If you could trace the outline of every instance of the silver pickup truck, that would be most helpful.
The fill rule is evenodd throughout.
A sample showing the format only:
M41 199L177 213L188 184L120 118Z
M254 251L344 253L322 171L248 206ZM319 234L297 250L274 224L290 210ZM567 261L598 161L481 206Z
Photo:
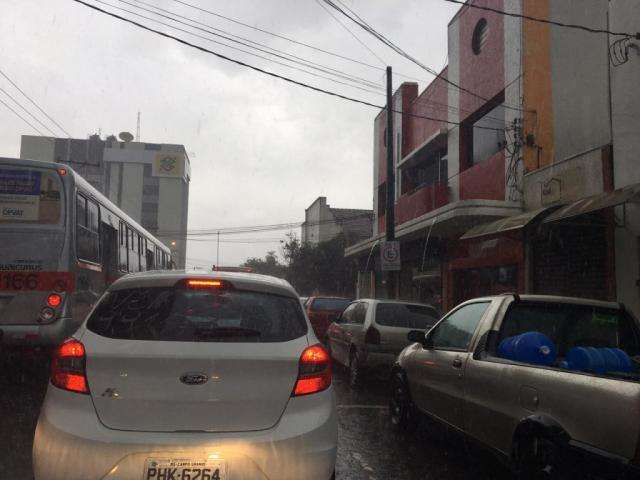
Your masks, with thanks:
M622 471L636 478L640 461L640 324L621 304L572 298L524 295L503 295L467 301L451 311L427 332L415 331L409 333L409 339L415 342L402 351L393 370L390 415L392 423L401 428L411 428L422 413L443 423L488 447L506 461L523 477L556 471L564 460L578 454L585 463L606 467L606 471Z

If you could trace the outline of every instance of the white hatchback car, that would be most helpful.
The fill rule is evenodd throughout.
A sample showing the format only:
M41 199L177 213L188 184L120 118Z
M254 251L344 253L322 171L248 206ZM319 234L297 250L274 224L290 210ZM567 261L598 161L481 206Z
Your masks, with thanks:
M110 287L79 330L56 350L52 363L52 377L36 428L33 452L35 480L62 479L206 480L334 478L337 443L335 395L331 383L331 359L315 336L295 291L287 282L267 276L217 272L211 276L180 272L150 272L125 276Z

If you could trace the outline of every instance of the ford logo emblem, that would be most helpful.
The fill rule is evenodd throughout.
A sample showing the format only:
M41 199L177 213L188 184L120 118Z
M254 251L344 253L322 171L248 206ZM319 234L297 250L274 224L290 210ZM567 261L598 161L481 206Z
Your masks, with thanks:
M206 374L198 372L191 372L183 374L180 378L181 382L187 385L200 385L205 383L208 381L208 377Z

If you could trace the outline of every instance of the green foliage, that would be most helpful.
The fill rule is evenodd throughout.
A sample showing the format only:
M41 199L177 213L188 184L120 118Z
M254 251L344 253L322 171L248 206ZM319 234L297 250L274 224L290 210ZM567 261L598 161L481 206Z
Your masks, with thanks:
M282 247L282 256L285 264L280 263L275 251L268 252L264 259L258 258L249 258L242 266L252 268L255 273L270 275L283 278L290 282L300 295L322 295L353 296L357 277L357 266L354 262L344 258L345 243L343 236L315 245L302 243L293 233Z
M288 240L283 247L283 256L287 264L287 269L285 277L302 296L311 294L349 296L353 295L356 281L357 270L353 262L344 257L345 242L342 235L331 240L314 245L310 244L302 244L295 235L290 235Z
M256 258L250 258L246 260L242 266L252 268L254 273L269 275L281 278L284 278L286 273L287 267L279 262L275 251L268 251L264 259Z

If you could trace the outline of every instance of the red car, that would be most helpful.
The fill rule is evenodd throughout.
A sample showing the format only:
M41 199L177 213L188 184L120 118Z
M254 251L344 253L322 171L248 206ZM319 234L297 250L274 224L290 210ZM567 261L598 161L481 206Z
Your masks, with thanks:
M351 303L352 299L337 297L309 297L305 305L308 317L318 339L324 342L328 327L334 320L338 318L345 308Z

